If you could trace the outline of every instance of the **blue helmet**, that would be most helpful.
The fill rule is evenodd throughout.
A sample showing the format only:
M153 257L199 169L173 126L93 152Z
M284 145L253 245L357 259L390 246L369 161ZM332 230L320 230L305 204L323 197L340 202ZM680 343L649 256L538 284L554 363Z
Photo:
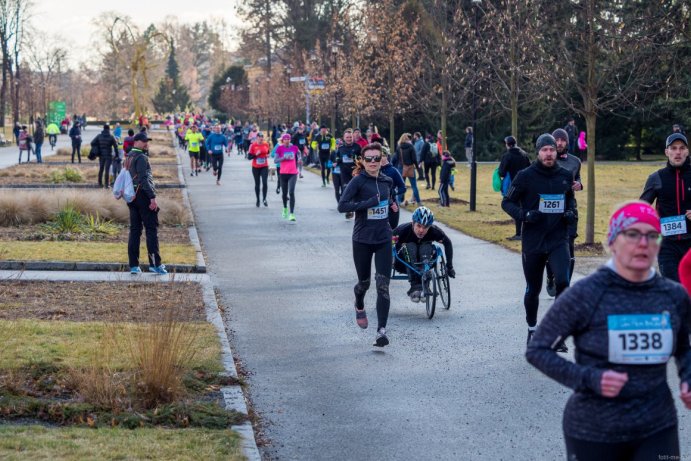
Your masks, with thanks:
M434 221L434 216L432 211L428 207L422 206L416 209L413 214L412 219L413 223L418 223L426 227L428 227L432 225Z

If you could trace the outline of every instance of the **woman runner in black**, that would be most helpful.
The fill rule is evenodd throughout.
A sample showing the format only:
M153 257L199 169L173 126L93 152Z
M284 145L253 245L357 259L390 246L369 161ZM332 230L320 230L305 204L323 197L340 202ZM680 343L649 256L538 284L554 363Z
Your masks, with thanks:
M356 212L353 231L353 255L358 281L354 288L355 298L356 322L362 329L367 328L368 322L364 306L364 297L370 286L372 256L375 260L375 282L377 293L376 305L378 325L374 346L381 347L388 345L389 341L385 330L390 306L389 289L389 282L392 269L392 255L391 251L392 231L388 219L389 207L397 208L391 197L393 182L388 176L380 173L382 154L382 146L376 142L362 148L362 159L358 160L353 179L349 183L341 197L338 207L339 213Z
M691 348L689 344L689 314L691 306L687 292L679 284L657 274L653 267L658 254L661 240L661 226L659 216L649 204L639 201L623 205L611 216L607 243L613 258L596 272L575 284L561 295L549 310L529 343L526 355L529 362L550 377L574 390L564 410L563 425L568 460L600 461L681 459L675 405L667 381L667 361L675 357L681 382L680 397L687 409L691 409ZM575 364L556 354L556 346L568 336L573 336L576 348Z

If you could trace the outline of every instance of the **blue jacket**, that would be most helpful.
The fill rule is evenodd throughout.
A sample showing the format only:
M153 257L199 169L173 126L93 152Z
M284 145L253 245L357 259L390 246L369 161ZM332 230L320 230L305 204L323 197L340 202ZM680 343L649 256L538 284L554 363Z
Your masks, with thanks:
M228 144L228 140L224 135L220 134L212 133L205 139L205 145L208 152L212 154L224 154L224 147L227 148Z
M404 181L400 173L396 167L395 167L390 163L383 167L382 166L381 172L392 179L393 183L394 192L393 193L393 201L395 201L396 197L405 193L407 189Z

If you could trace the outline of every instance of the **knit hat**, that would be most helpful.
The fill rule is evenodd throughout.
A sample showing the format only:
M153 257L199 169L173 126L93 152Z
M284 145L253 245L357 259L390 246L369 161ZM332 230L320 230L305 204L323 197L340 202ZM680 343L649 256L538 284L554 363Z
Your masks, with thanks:
M536 142L536 150L539 152L543 147L552 145L556 150L556 141L554 137L550 134L546 133L539 136Z
M552 135L555 139L561 139L567 142L569 141L568 133L563 129L561 128L557 128L559 129L554 130L552 134Z
M648 203L640 201L635 201L624 205L614 212L610 219L607 240L608 245L612 245L618 234L627 229L636 223L640 222L650 224L657 232L661 231L660 219L654 208Z

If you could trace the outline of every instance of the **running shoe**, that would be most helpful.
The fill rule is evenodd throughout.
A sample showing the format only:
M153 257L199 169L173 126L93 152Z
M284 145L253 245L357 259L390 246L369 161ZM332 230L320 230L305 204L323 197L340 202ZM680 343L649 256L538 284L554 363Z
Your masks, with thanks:
M283 208L282 214L282 218L285 219L287 219L289 215L289 209L287 208Z
M535 330L530 330L529 328L528 333L526 345L527 343L527 346L530 342L534 334Z
M260 201L258 198L256 202L256 207L260 207Z
M360 309L355 308L356 314L356 322L359 327L365 330L368 326L368 321L366 312L364 308L360 310Z
M417 290L410 293L410 298L412 302L419 303L421 300L422 295L421 291L420 291Z
M149 271L156 274L157 275L164 275L168 274L165 265L161 264L160 266L151 266L149 267Z
M222 185L220 184L220 180L217 180L216 183L217 187L218 186Z
M280 194L280 188L277 188L276 190L276 194Z
M268 207L268 203L266 199L263 200L263 205L266 207Z
M296 220L295 214L291 213L290 213L289 217L289 221L293 222L297 221Z
M561 353L568 353L568 348L563 340L556 346L556 352Z
M556 286L553 278L547 278L546 290L549 296L554 297L556 296Z
M142 273L142 271L140 267L139 266L135 266L130 268L130 274L134 275L138 275Z
M299 176L300 179L303 179L304 177L301 173Z
M374 347L383 347L389 344L389 342L388 338L386 334L385 328L380 328L377 332L376 339L375 337L375 341L373 344Z
M191 174L192 178L194 175L194 171L192 171Z
M326 187L326 185L324 182L321 187L324 188Z

